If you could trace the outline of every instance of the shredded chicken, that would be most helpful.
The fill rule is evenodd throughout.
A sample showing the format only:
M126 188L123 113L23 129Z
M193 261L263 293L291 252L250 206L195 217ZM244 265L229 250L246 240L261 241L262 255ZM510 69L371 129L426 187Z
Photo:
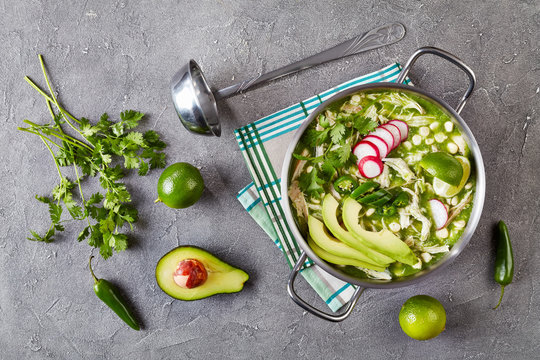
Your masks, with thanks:
M363 109L362 108L362 107L358 105L354 105L349 103L345 103L341 108L341 110L346 112L349 113L356 113Z
M412 172L407 164L403 159L399 158L385 158L385 164L397 171L402 178L407 182L415 178L415 174Z
M384 165L383 170L383 172L374 180L377 181L380 185L380 186L384 188L388 188L390 185L389 169L387 165Z
M450 214L447 223L446 222L447 225L451 223L455 217L457 217L466 206L471 202L472 198L472 191L469 191L464 197L456 206L451 209L450 210Z
M422 213L419 206L419 198L417 194L408 188L402 187L402 191L403 190L407 192L411 195L412 200L409 205L405 207L405 210L414 217L414 218L422 223L421 235L420 236L420 241L423 242L428 239L430 231L431 225L431 221L426 217Z
M372 105L366 109L364 113L364 116L369 118L375 121L377 121L378 116L377 111L377 109L375 105Z
M449 246L447 245L440 245L442 246L437 246L421 247L422 250L427 253L432 254L440 253L444 253L449 251Z
M288 193L289 197L293 203L293 205L297 211L299 217L303 217L304 219L308 219L308 209L303 192L299 189L298 181L294 180L291 184Z
M358 268L360 269L366 273L370 278L387 280L391 280L392 278L391 274L387 271L381 272L375 270L363 268Z

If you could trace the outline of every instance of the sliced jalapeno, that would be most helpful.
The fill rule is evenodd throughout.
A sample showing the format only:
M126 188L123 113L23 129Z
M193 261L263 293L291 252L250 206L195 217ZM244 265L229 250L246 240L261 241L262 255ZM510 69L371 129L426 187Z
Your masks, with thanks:
M383 205L385 206L378 207L376 211L380 216L385 216L383 217L395 215L397 211L396 207L393 205Z
M376 189L379 187L379 184L373 181L368 181L361 184L351 193L350 197L354 199L356 199L362 195L363 195Z
M356 180L350 175L343 175L336 180L333 185L336 191L342 195L349 194L356 188L358 184Z
M396 206L397 207L404 207L408 205L409 203L409 196L406 191L401 191L396 197L392 203L392 205Z
M368 204L376 207L377 206L381 206L388 202L392 198L392 194L387 191L383 189L380 189L376 191L357 200L359 202L363 204Z

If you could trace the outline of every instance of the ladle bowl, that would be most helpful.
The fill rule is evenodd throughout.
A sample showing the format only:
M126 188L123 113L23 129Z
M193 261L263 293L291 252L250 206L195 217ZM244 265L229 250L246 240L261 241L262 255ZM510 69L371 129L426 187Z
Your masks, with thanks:
M221 127L216 100L223 99L277 78L330 61L394 43L402 39L405 34L405 27L399 23L392 23L381 26L312 56L275 70L214 92L210 88L198 64L193 59L184 65L173 77L170 84L172 99L177 113L181 122L188 131L198 134L221 136Z

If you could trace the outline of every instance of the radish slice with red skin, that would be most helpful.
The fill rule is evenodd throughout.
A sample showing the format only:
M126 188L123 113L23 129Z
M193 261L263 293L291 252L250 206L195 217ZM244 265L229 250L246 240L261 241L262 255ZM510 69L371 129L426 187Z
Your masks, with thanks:
M401 139L399 140L403 141L407 139L409 131L409 128L407 123L401 120L400 120L395 119L390 121L386 124L390 124L396 126L399 130L401 134Z
M390 151L389 147L383 139L375 135L367 135L362 141L371 143L376 146L379 151L379 157L381 158L385 158L386 156Z
M356 144L353 150L353 154L357 157L358 161L359 161L366 156L373 156L380 157L379 148L378 150L377 146L370 142L361 140L360 142Z
M392 134L394 142L394 149L398 147L401 141L401 133L399 129L395 125L387 123L388 124L381 125L381 127L387 130Z
M432 217L434 221L437 230L444 228L448 220L448 212L446 207L440 200L436 199L429 200Z
M366 178L373 178L378 176L382 173L384 165L379 157L371 156L366 156L360 160L358 164L359 171L362 176Z
M388 147L389 151L393 150L394 146L394 138L391 132L388 130L384 128L380 127L377 127L371 134L379 137L384 140Z

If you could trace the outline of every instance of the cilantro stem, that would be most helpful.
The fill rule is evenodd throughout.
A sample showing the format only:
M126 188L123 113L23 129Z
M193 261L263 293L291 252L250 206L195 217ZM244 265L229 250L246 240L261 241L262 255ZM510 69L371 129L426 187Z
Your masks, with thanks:
M93 151L93 149L86 144L77 139L70 136L62 132L58 132L50 128L47 128L47 132L51 135L55 136L56 137L80 148L84 147L88 150ZM36 124L31 121L27 120L23 120L23 122L30 125L34 128L41 129L39 130L44 131L41 125ZM20 127L17 129L22 130L26 128L20 128ZM34 132L33 132L31 133L38 134ZM25 129L28 130L30 129Z
M52 141L39 133L37 135L39 136L49 151L51 155L52 156L59 175L60 179L63 180L63 176L61 172L60 168L53 151L45 139ZM57 144L53 142L54 144L59 145Z
M26 81L47 100L53 103L62 111L71 118L75 119L72 115L60 106L56 104L54 100L46 93L40 88L27 76L25 76L24 79Z

